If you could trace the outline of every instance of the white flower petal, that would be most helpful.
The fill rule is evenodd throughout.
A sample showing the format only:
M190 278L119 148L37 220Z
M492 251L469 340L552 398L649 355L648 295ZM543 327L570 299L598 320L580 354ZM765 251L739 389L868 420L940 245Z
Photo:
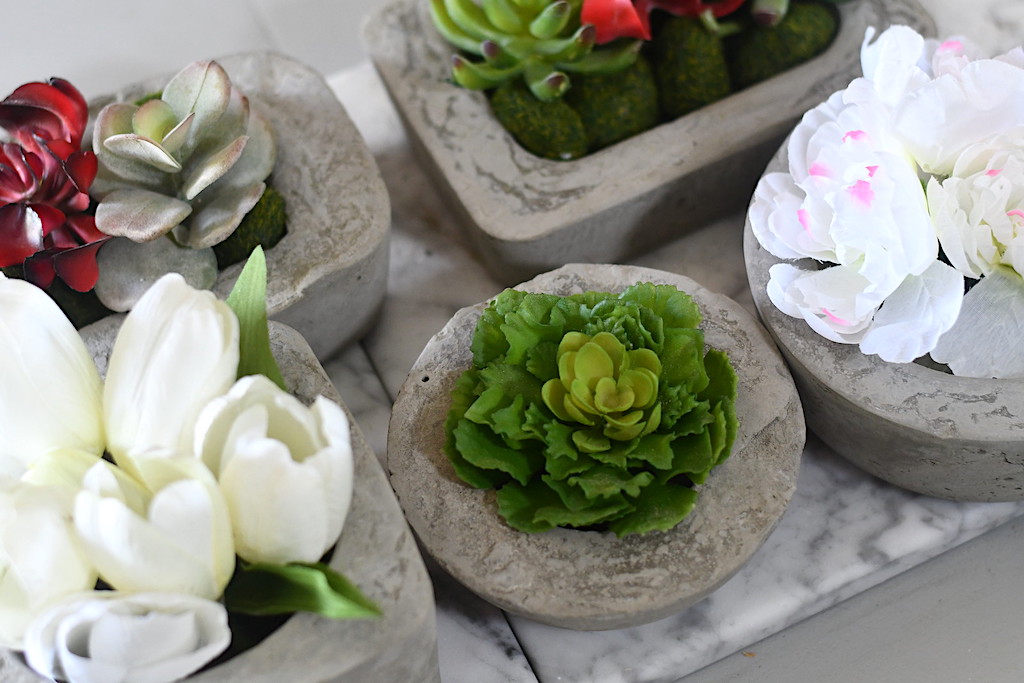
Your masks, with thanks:
M954 374L969 377L1024 378L1024 346L1020 343L1024 330L1024 279L1006 268L998 268L978 282L964 297L960 315L952 328L941 337L931 355L935 361L947 364Z
M231 386L237 372L239 336L237 319L229 307L209 292L194 290L177 274L169 274L160 279L139 301L127 317L119 333L111 355L104 391L104 414L106 419L107 447L116 460L134 450L167 449L182 452L191 452L195 420L201 409L212 399L224 393Z
M79 449L98 454L103 452L103 429L100 414L101 381L94 363L78 333L50 297L37 287L25 281L0 277L0 354L5 360L3 379L0 386L0 473L18 477L35 458L55 449Z
M44 676L85 682L142 681L161 683L179 680L196 671L226 649L231 639L225 608L218 603L186 595L159 593L123 594L111 591L96 591L72 596L48 610L33 623L26 640L26 658L30 666Z

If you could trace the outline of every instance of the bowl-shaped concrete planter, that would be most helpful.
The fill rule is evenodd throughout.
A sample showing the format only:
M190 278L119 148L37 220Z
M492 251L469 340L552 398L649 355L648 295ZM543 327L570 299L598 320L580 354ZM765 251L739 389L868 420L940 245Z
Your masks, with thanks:
M966 501L1001 501L1024 500L1024 381L963 378L918 363L892 364L862 353L858 346L835 343L818 335L803 320L787 316L774 306L765 292L771 266L783 261L762 248L753 234L748 218L744 236L744 254L751 291L761 319L786 357L803 401L808 427L842 456L877 477L904 488L942 498ZM785 145L768 166L768 173L789 170Z
M429 17L425 0L393 0L368 19L363 31L373 60L423 162L464 223L472 242L496 277L508 285L569 262L618 262L687 232L746 203L759 176L777 146L804 111L848 83L860 71L859 52L867 27L904 23L929 36L935 32L927 13L913 0L858 0L839 5L841 26L835 41L825 52L806 63L716 103L583 158L564 162L543 159L521 149L492 115L484 94L455 87L448 81L452 48L438 35Z
M740 380L736 406L741 426L730 458L713 471L701 490L696 509L673 530L616 538L613 533L559 529L537 534L525 534L509 527L497 513L494 491L473 489L458 479L442 449L445 439L443 423L450 406L450 392L458 376L471 365L470 339L484 304L460 310L423 350L394 404L388 439L388 465L392 483L408 519L425 549L455 578L496 606L554 626L587 630L620 628L657 620L691 605L721 585L743 565L774 528L794 492L805 430L799 399L781 357L760 325L734 301L706 290L688 278L637 266L569 265L521 285L520 289L564 295L591 290L617 292L639 281L671 284L693 296L701 309L707 345L727 351Z
M258 645L187 679L204 683L290 683L362 683L366 681L423 681L440 683L436 646L435 611L432 586L416 544L380 465L354 420L351 425L355 468L355 483L350 511L330 563L360 587L381 609L384 615L374 620L337 621L302 612L293 616ZM341 404L339 396L307 343L294 329L271 322L271 345L291 392L307 404L321 394ZM103 375L122 316L111 316L83 329L82 334ZM0 649L0 679L8 683L40 683L43 679L26 665L20 654Z
M374 323L386 290L391 205L377 166L354 124L321 75L299 62L275 53L254 52L216 58L247 96L252 107L270 120L277 143L277 160L268 184L280 191L286 200L287 235L266 253L268 270L267 306L272 318L298 329L321 360L365 333ZM123 91L90 103L94 113L113 100L131 101L165 86L169 74L126 87ZM222 299L229 293L243 266L237 263L220 272L213 290Z

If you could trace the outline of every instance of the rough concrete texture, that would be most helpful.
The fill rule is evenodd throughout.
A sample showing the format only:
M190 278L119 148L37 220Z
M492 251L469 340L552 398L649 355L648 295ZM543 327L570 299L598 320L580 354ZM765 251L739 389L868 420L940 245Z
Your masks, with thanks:
M859 51L867 27L906 23L929 35L935 32L927 13L913 0L864 0L838 5L842 29L833 44L820 56L773 79L581 159L570 161L545 160L521 149L491 114L484 93L454 87L449 81L451 47L436 32L428 15L427 3L416 0L394 0L369 18L363 32L374 62L404 123L415 149L460 218L473 245L500 281L508 285L569 262L617 262L685 233L747 202L761 171L784 136L804 112L860 74Z
M277 142L277 162L268 182L285 196L288 233L277 245L266 251L268 270L267 302L271 317L299 330L321 360L344 345L361 337L374 323L386 292L390 201L377 166L353 122L319 73L292 59L271 52L253 52L216 58L249 99L251 106L271 121ZM163 87L171 73L130 86L113 96L91 103L94 110L112 100L130 100ZM240 273L243 263L222 270L213 289L220 298L225 298Z
M1024 501L1024 381L963 378L916 363L895 364L861 353L859 346L834 343L815 333L803 320L785 315L771 303L766 292L770 266L783 262L762 248L754 236L748 219L744 236L744 252L751 292L761 318L785 356L800 391L809 428L838 453L875 476L906 489L946 499L966 501ZM788 170L784 145L769 165L768 172Z
M442 449L445 437L442 426L456 378L471 365L470 338L484 304L462 310L426 345L395 402L389 431L388 459L391 481L408 519L425 549L452 575L476 593L501 608L554 626L591 630L619 628L655 621L692 605L729 579L764 541L782 515L794 491L805 432L799 398L782 359L762 327L734 301L707 290L688 278L641 267L573 264L538 277L518 288L564 295L590 290L615 292L640 281L671 284L693 295L701 309L707 345L728 351L739 378L737 411L741 425L731 458L714 470L702 488L696 509L673 530L617 539L614 534L564 529L529 535L510 528L497 513L494 493L471 488L457 478Z
M432 585L415 542L384 473L355 422L351 422L355 467L355 483L351 508L340 539L330 562L382 608L383 616L377 620L337 621L305 613L295 615L263 642L220 665L187 679L199 683L362 683L369 681L419 681L440 683L436 644L435 611ZM289 387L296 396L308 404L321 394L345 406L308 345L296 331L278 323L271 323L271 345ZM82 330L88 346L103 374L116 330L123 316L112 316ZM0 680L10 683L37 683L44 680L26 666L20 654L0 649Z

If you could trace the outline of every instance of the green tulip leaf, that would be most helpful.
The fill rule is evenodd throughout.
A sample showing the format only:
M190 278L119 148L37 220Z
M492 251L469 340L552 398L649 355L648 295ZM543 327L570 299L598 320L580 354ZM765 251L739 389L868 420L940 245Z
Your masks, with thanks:
M228 611L253 615L270 615L297 612L311 612L332 619L363 619L377 617L382 614L378 606L341 574L322 563L294 563L283 565L264 563L254 563L241 566L225 589L224 601Z
M265 257L262 248L258 246L254 249L226 301L238 318L240 331L238 377L260 374L266 376L282 389L287 390L284 380L270 347L266 302L266 288L267 274Z

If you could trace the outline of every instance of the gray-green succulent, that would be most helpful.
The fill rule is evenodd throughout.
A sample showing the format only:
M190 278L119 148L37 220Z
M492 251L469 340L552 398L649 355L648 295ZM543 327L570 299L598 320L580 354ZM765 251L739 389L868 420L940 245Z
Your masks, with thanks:
M97 200L96 225L102 232L144 243L170 233L179 244L194 248L211 247L227 238L262 195L277 154L270 122L251 109L247 97L233 85L224 69L214 61L198 61L187 66L170 80L159 97L138 105L119 101L102 108L94 126L93 147L99 161L99 171L91 191Z

